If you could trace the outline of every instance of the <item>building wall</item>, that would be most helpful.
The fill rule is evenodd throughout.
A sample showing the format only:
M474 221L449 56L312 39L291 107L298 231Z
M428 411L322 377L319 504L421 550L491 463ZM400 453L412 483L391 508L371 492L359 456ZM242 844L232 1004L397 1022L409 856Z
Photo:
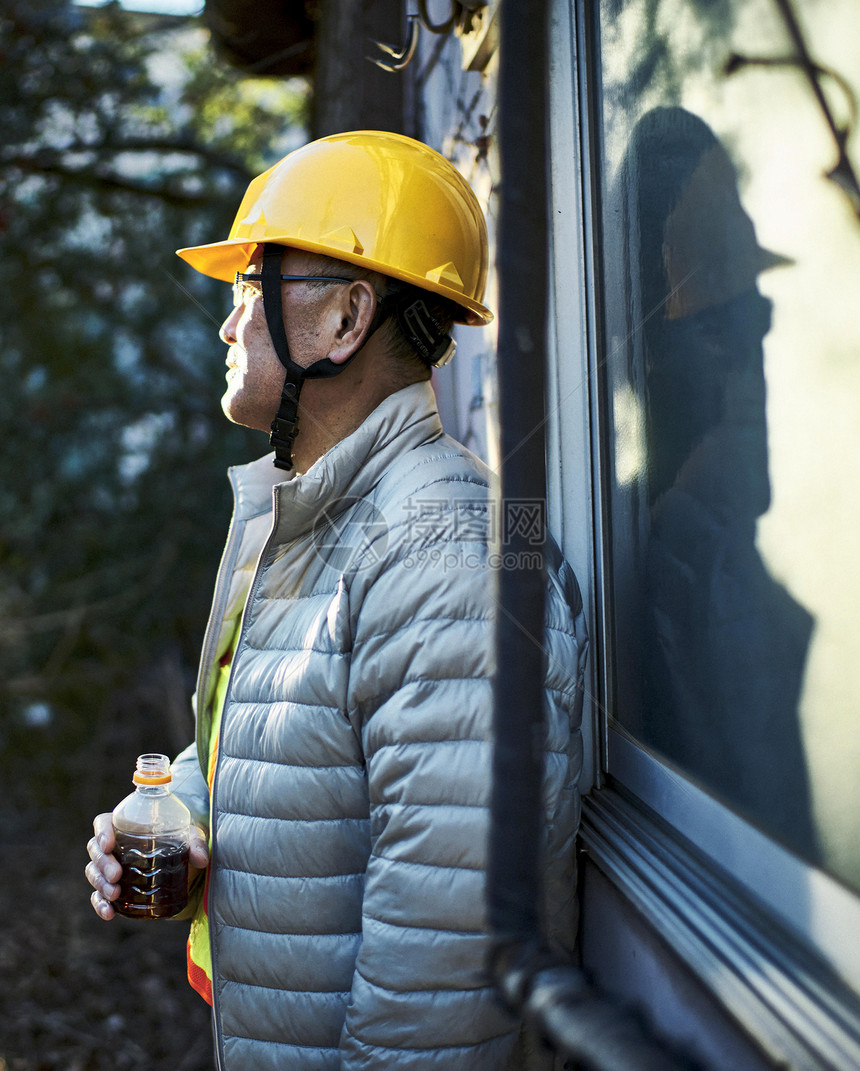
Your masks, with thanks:
M716 997L673 953L664 940L597 867L585 859L583 867L581 949L583 964L602 991L614 997L622 1004L635 1006L646 1018L649 1029L675 1051L690 1055L700 1067L721 1071L766 1071L774 1066L753 1041L726 1012Z
M494 243L497 207L494 191L498 183L498 160L495 140L497 56L492 56L485 70L465 70L463 41L453 35L439 36L421 30L417 54L409 70L414 111L414 133L454 162L472 185L486 213L492 250ZM495 468L498 462L495 378L496 323L483 328L465 327L456 329L457 353L451 364L433 374L445 429ZM495 271L492 259L485 303L496 310Z

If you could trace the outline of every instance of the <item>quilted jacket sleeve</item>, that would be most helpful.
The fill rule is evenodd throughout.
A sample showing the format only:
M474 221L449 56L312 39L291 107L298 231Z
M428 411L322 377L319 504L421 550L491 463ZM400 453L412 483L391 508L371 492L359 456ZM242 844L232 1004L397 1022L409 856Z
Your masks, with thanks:
M422 534L414 527L408 539L391 525L384 556L354 579L352 599L354 633L349 712L365 754L371 812L371 855L367 869L362 925L363 934L341 1046L343 1070L392 1068L401 1071L500 1071L508 1066L518 1027L500 1007L483 971L488 947L484 900L490 788L493 592L487 561L486 532L463 523L462 511L451 503Z
M210 823L209 800L209 790L200 768L196 744L192 744L179 754L172 764L173 782L172 789L176 796L182 800L191 812L193 820L207 831Z
M178 755L171 765L173 776L172 790L190 810L193 821L204 830L208 831L210 823L209 790L200 768L196 744L192 743ZM176 918L179 922L194 917L204 883L202 871L190 887L188 906Z

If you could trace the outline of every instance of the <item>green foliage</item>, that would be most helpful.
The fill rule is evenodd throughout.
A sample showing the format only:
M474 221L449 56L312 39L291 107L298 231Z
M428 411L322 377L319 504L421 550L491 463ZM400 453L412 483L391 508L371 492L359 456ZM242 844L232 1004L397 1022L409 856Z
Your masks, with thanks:
M198 21L125 12L114 3L99 9L72 6L62 0L5 0L0 12L0 298L4 478L0 484L0 743L5 763L26 760L28 772L57 769L56 755L121 749L124 767L138 747L171 751L191 729L187 700L230 506L225 467L265 451L265 438L228 425L218 407L225 367L216 329L226 311L226 286L196 275L172 254L176 248L225 236L247 181L301 140L307 93L304 84L246 80L218 62Z

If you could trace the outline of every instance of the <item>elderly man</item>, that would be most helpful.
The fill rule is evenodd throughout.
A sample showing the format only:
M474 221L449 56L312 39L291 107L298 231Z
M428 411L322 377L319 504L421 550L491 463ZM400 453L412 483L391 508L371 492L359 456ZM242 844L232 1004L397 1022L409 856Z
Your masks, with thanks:
M360 132L321 139L292 154L250 184L227 241L179 251L192 267L234 283L234 309L220 330L228 349L224 411L231 420L270 432L275 454L231 472L236 503L203 650L197 693L197 741L173 765L177 790L208 837L194 843L198 903L189 941L189 980L212 1003L218 1065L225 1071L398 1068L485 1071L538 1065L483 974L488 949L484 897L491 749L493 511L487 467L442 431L430 382L431 368L451 356L451 323L482 324L492 319L483 302L488 244L483 217L471 188L445 159L417 141L384 132ZM548 550L548 623L553 639L546 661L545 891L547 931L562 949L573 943L573 843L578 813L579 724L585 639L580 596L572 573L554 549ZM119 876L109 814L97 817L87 870L98 915L111 919Z

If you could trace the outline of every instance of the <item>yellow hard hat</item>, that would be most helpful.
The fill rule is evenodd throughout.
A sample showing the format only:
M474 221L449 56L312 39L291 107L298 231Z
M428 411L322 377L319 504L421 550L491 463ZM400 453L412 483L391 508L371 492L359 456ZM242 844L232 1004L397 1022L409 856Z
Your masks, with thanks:
M485 219L473 190L449 161L425 144L392 132L360 131L328 136L297 149L250 183L226 241L177 250L178 254L200 273L230 282L252 260L258 244L273 243L322 254L371 269L450 299L462 309L461 323L488 324L494 316L482 303L488 267L488 244Z

